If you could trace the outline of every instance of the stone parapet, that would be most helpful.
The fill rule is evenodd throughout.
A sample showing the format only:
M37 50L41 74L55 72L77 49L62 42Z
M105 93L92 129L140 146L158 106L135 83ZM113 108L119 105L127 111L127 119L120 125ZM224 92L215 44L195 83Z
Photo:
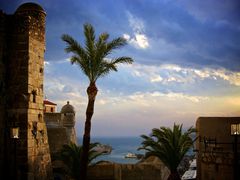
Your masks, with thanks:
M89 167L88 174L88 180L167 180L169 173L168 169L161 162L159 163L146 163L142 162L144 163L132 164L126 164L106 163L102 163L95 165Z

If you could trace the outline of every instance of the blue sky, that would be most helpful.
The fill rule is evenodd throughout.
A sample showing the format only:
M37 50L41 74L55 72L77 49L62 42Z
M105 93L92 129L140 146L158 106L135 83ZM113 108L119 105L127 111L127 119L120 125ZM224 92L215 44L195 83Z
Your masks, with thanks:
M34 2L39 3L45 10L47 14L46 31L45 78L45 94L50 101L57 102L59 111L68 99L75 107L77 114L77 134L81 137L85 118L85 114L87 99L85 91L88 85L88 81L77 66L73 66L68 62L69 55L64 52L65 45L60 38L62 34L66 33L72 36L80 42L84 42L82 27L85 22L91 23L95 27L96 33L108 32L112 38L120 36L125 37L128 41L128 45L117 51L107 58L122 56L131 56L135 62L131 65L120 65L118 73L114 72L97 82L99 91L96 101L95 113L93 117L92 130L92 136L138 136L143 133L148 134L152 128L163 126L172 126L174 122L183 123L184 127L194 126L196 119L200 116L240 116L240 2L236 0L208 0L204 1L190 0L96 0L89 1L85 0L55 0L47 1L39 0ZM12 14L23 1L1 1L0 7L7 13Z

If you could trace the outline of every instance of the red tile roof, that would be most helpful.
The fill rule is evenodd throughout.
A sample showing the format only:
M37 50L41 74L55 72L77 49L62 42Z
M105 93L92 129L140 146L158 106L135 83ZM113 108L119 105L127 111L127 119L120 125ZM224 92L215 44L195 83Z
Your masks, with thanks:
M58 105L48 100L44 100L44 104L51 105Z

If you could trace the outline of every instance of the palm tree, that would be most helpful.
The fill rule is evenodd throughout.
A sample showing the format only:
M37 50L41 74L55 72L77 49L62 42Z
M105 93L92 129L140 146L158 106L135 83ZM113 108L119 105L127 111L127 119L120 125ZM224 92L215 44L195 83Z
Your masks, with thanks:
M117 65L121 63L131 63L133 62L132 58L128 57L122 57L114 58L110 60L107 60L108 55L109 55L115 50L127 44L126 39L119 37L109 42L108 43L109 33L101 33L97 40L95 37L95 31L92 25L88 24L84 24L85 46L80 45L79 43L70 36L66 34L62 35L62 40L66 42L67 45L65 49L66 53L73 53L70 60L72 64L77 64L83 72L89 79L89 85L87 89L88 99L88 103L86 111L86 117L84 133L83 138L83 153L80 166L81 175L81 179L86 180L87 170L88 154L90 141L91 121L92 116L94 112L94 107L95 99L98 90L96 86L96 82L98 78L102 77L108 74L112 71L117 71Z
M80 162L82 151L83 150L82 146L79 146L74 143L70 143L70 144L63 145L61 150L60 153L60 158L66 166L71 177L75 178L76 180L80 179L80 172L79 170L80 166ZM88 159L88 164L90 164L94 159L103 154L102 152L98 152L93 149L100 143L93 143L91 144L90 145L90 149L88 153L89 158Z
M181 161L184 156L187 152L192 146L193 145L193 141L190 135L195 132L195 129L191 127L185 132L183 134L182 129L182 125L178 125L174 124L173 129L168 128L164 127L160 127L159 129L156 128L152 129L152 134L151 132L150 136L144 135L140 136L144 139L142 143L142 147L138 148L146 150L146 155L145 153L146 158L150 156L155 156L159 158L168 168L170 170L170 174L168 178L168 180L180 180L180 177L177 168Z

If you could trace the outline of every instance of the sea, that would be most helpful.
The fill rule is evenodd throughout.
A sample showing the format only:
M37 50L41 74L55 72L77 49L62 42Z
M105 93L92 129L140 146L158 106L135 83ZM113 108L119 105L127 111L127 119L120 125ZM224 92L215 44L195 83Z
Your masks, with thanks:
M138 162L140 160L133 158L125 158L125 155L128 153L144 154L144 152L143 150L139 150L137 149L141 146L142 138L140 137L91 137L91 142L93 143L97 142L102 144L109 145L113 148L111 153L97 157L93 162L104 161L109 161L117 163L126 164L133 164ZM82 145L82 141L79 137L78 139L78 143Z
M125 155L128 153L142 154L142 155L146 154L144 150L138 150L139 147L141 147L141 143L143 140L140 136L138 137L91 137L91 142L94 143L98 142L98 143L102 144L109 145L113 148L111 153L97 157L93 162L94 163L98 162L99 161L107 161L124 164L134 164L138 162L139 160L140 159L130 158L125 158ZM187 153L187 155L193 155L194 153L192 147ZM81 138L78 138L78 143L81 144L82 144L82 142Z

